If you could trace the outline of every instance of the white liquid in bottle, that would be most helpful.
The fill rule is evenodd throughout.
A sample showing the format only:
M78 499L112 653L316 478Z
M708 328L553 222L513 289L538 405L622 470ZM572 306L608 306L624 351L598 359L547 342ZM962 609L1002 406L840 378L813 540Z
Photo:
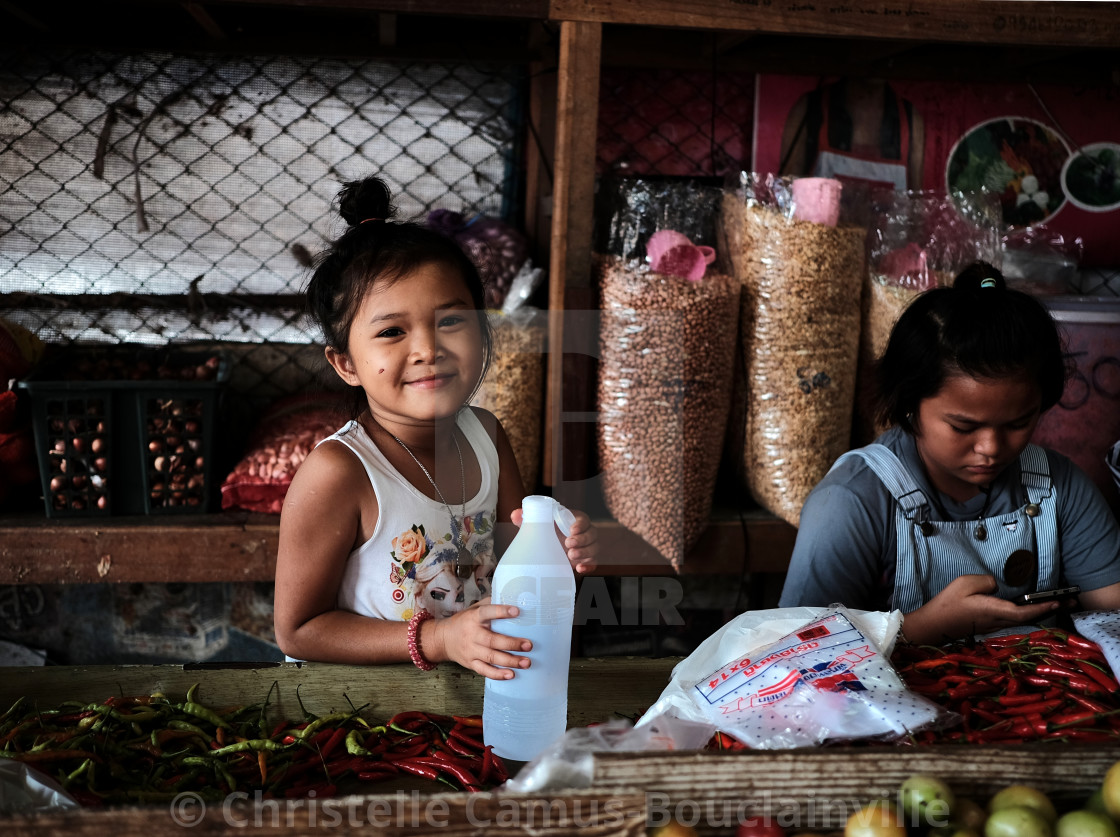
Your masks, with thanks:
M570 525L571 514L550 497L532 495L523 499L523 520L520 530L499 562L493 578L492 603L516 605L520 610L518 617L493 620L490 628L496 632L531 640L533 648L524 655L531 659L530 669L515 669L512 680L485 679L483 720L484 741L501 757L519 761L529 761L565 732L567 723L567 695L575 593L575 576L553 524Z

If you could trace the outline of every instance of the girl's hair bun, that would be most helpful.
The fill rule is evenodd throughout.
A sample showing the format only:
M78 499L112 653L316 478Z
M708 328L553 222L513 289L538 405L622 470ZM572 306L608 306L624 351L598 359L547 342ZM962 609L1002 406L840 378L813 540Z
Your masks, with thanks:
M953 288L963 290L1001 290L1006 289L1006 283L1001 272L993 266L985 262L975 262L959 274L954 280Z
M390 190L383 180L374 176L361 180L345 183L338 196L340 214L350 227L354 227L368 220L387 221L395 215L396 207L392 205Z

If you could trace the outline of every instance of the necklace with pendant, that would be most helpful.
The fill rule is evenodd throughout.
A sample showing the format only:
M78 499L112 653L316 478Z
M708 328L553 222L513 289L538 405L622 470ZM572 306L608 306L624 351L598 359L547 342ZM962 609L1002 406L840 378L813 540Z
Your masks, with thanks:
M474 560L465 545L464 528L466 492L465 487L465 468L460 445L453 429L452 437L459 460L461 479L461 512L457 525L454 512L442 493L440 489L426 468L405 443L390 431L383 427L388 434L405 450L421 470L432 486L441 502L445 505L451 519L452 527L458 533L456 538L458 550L456 560L456 576L461 579L469 578L474 572Z
M986 540L988 535L987 529L983 521L989 508L991 500L992 487L989 485L985 490L985 503L977 518L978 522L974 532L974 536L977 540L982 542Z

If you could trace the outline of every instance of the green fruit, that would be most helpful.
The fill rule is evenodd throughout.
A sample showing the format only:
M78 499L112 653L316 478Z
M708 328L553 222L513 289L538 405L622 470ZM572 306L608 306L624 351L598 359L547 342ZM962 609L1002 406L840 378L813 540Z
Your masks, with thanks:
M955 802L955 794L943 780L931 776L918 774L910 777L904 781L899 790L899 805L906 825L913 827L926 826L942 827L950 824Z
M1108 811L1104 801L1103 792L1102 788L1098 788L1087 798L1084 809L1108 815Z
M845 823L844 837L906 837L906 829L900 819L895 805L889 801L880 799L872 802L851 814Z
M1120 837L1117 826L1107 814L1086 809L1079 809L1064 814L1057 822L1055 830L1057 837Z
M1033 787L1025 785L1011 785L996 793L989 801L988 806L989 815L1008 807L1026 807L1034 810L1045 819L1048 825L1056 823L1058 816L1053 803L1045 793Z
M1107 772L1101 785L1102 800L1108 814L1115 820L1120 820L1120 760L1111 766Z
M990 813L984 827L984 837L1054 837L1050 822L1034 808L1018 805L1014 805L998 809Z
M971 798L958 798L955 803L953 819L955 823L965 829L982 833L987 816L987 811Z

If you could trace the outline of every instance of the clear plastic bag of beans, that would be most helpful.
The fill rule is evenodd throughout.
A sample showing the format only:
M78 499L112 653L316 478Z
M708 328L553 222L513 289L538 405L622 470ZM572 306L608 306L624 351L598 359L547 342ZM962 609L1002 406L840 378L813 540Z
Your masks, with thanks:
M489 317L494 339L494 352L490 368L471 403L492 412L502 424L510 441L526 491L531 493L538 484L544 398L545 351L547 327L547 314L539 309L522 305L509 313L491 311Z
M984 261L998 268L1002 265L1000 205L995 193L960 193L949 195L934 192L884 190L872 193L871 222L867 238L868 268L862 299L860 346L852 444L857 447L869 443L886 428L876 423L871 402L874 364L886 347L890 333L902 312L919 293L935 287L949 286L960 271L976 261Z
M719 190L637 184L630 188L631 201L612 217L613 254L595 253L592 266L600 288L598 403L598 450L605 503L615 519L649 543L679 571L685 555L707 526L730 405L730 387L738 320L739 284L718 262L696 219L702 216L710 226ZM694 247L712 260L700 271L695 262L663 252L665 265L686 266L696 280L651 270L644 249L657 232L673 232L688 240L675 255L688 256ZM655 190L662 190L665 200L646 201Z
M796 526L804 499L839 455L849 449L860 323L860 294L865 268L863 227L824 225L794 218L790 205L774 198L789 193L786 179L745 175L724 193L721 218L736 278L742 282L741 343L744 373L739 383L741 412L736 418L742 430L741 476L753 497L769 511Z

